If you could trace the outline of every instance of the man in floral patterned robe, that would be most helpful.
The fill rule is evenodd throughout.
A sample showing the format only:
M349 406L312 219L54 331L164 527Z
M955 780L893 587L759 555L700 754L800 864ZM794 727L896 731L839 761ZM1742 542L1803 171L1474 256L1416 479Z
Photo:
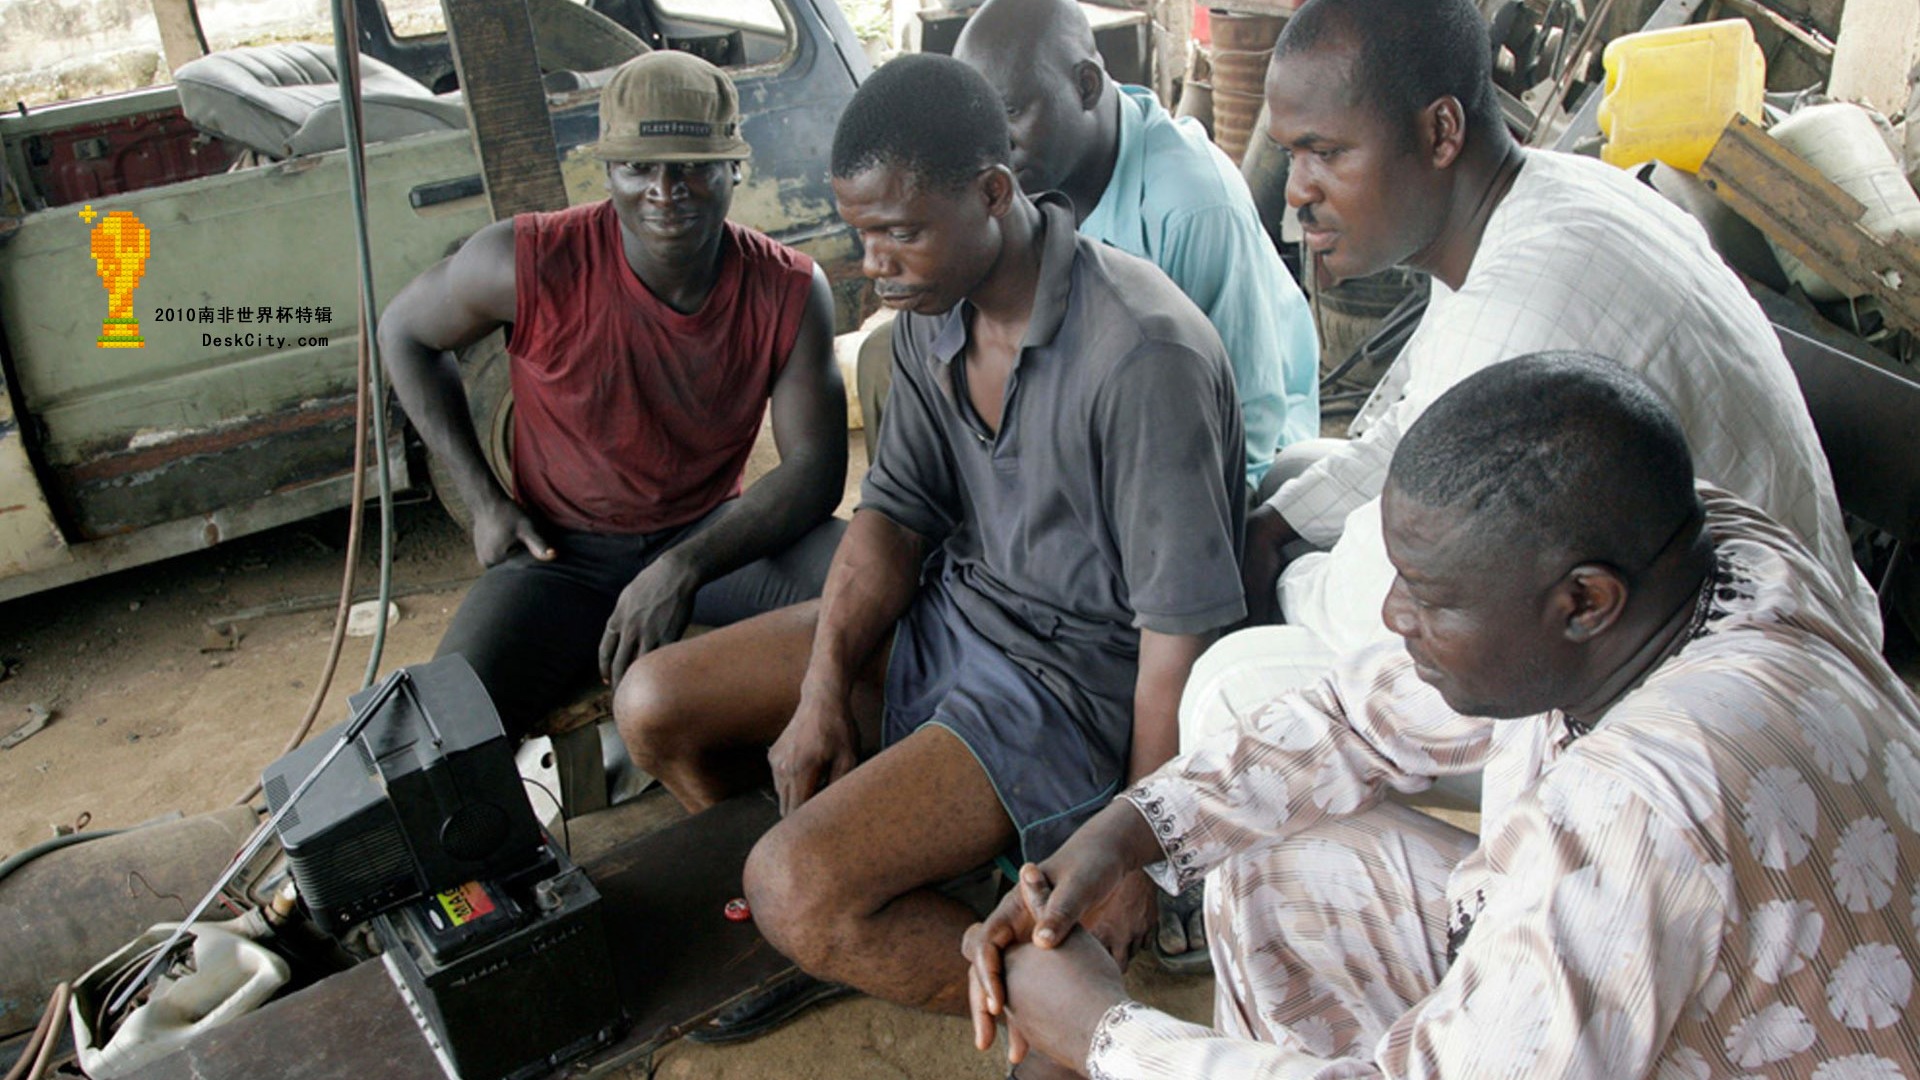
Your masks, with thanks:
M1599 359L1549 353L1493 366L1458 384L1410 430L1393 461L1383 510L1396 577L1382 616L1403 641L1351 655L1312 689L1267 699L1227 685L1202 706L1231 710L1237 736L1173 760L1094 818L970 933L977 1041L990 1044L994 1014L1009 1018L1018 1042L1097 1077L1770 1078L1920 1080L1920 1004L1913 1000L1920 931L1920 704L1880 658L1836 581L1790 532L1738 500L1693 481L1684 440L1667 407L1635 376ZM1217 988L1213 1030L1183 1022L1126 999L1116 968L1074 923L1117 882L1140 867L1168 890L1205 877ZM1435 776L1486 768L1480 838L1380 800L1385 791L1418 792Z

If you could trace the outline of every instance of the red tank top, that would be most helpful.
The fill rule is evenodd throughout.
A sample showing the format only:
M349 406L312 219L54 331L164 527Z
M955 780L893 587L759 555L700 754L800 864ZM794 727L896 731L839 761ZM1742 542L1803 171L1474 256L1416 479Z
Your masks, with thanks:
M700 311L683 315L652 295L626 262L617 218L609 201L558 211L516 217L516 317L509 337L514 413L513 470L518 500L562 529L619 534L645 533L692 522L736 494L773 385L796 339L809 298L813 261L807 256L729 221L723 241L719 279Z

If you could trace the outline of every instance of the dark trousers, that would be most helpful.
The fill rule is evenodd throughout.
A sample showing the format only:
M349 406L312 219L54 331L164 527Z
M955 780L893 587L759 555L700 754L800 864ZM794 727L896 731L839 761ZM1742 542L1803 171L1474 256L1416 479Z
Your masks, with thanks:
M598 682L598 648L621 591L654 559L713 519L713 514L697 523L649 534L622 536L550 531L545 535L557 554L552 562L540 562L523 549L487 570L468 592L437 649L436 656L456 654L468 659L492 697L510 736L522 737L544 717ZM692 622L715 627L818 597L846 522L838 518L825 522L782 553L749 564L704 586L696 595Z

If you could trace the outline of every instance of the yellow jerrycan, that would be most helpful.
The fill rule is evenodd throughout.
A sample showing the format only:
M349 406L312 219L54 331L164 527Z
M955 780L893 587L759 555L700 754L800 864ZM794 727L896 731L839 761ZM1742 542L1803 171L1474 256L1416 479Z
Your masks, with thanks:
M1765 60L1748 21L1729 19L1626 35L1612 41L1604 51L1605 88L1597 119L1605 139L1601 159L1624 169L1654 160L1696 173L1727 124L1737 112L1760 122L1765 84Z

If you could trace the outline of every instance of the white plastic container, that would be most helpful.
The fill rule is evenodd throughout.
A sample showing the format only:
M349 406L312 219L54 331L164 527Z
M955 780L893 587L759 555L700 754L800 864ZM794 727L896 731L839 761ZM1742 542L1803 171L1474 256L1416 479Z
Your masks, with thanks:
M1918 67L1904 121L1904 167L1911 186L1920 189L1920 67Z
M68 1009L81 1066L95 1080L117 1080L181 1048L195 1036L261 1006L290 979L286 962L257 942L215 924L197 924L193 931L194 972L177 979L161 978L152 1000L134 1010L106 1045L100 1045L90 1019L105 993L104 978L168 937L174 924L158 925L82 976ZM248 933L244 920L233 920L231 925Z
M1920 199L1868 112L1854 104L1834 103L1802 108L1770 130L1773 137L1867 207L1860 223L1876 236L1889 237L1896 233L1920 239ZM1823 279L1777 245L1773 245L1787 276L1817 300L1832 301L1864 295L1846 292Z
M347 637L361 638L373 636L379 628L380 606L377 600L369 600L353 604L350 608L346 632ZM401 620L401 612L398 604L390 601L388 605L386 624L390 629Z

